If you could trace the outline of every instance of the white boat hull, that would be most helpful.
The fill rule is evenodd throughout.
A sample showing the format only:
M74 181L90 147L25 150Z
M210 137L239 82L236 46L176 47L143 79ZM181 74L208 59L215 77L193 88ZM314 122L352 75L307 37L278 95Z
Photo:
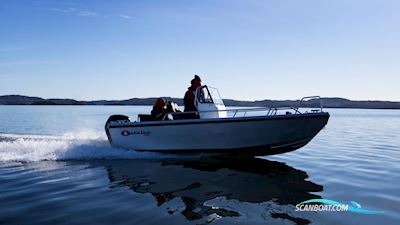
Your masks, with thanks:
M320 112L322 113L312 113L289 115L264 116L237 118L196 119L188 120L158 121L142 122L106 123L106 129L107 135L110 142L114 147L144 151L158 151L179 153L188 152L216 152L245 153L257 155L262 155L275 154L294 150L303 146L309 142L327 123L329 117L328 113Z

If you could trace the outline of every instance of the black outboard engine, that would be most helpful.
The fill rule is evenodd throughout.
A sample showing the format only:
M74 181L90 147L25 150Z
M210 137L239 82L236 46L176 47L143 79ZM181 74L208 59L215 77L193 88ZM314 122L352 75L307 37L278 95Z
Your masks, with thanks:
M109 141L112 145L112 140L108 130L107 127L107 125L111 122L129 122L131 121L129 117L124 115L111 115L108 119L105 125L105 130Z
M130 122L130 118L128 116L122 115L111 115L108 119L106 123L106 125L110 122L115 122L113 121L122 122Z

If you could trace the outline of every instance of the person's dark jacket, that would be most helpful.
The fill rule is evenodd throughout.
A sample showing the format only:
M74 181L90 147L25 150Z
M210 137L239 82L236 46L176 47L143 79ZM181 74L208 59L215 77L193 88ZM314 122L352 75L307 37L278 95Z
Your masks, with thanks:
M152 117L156 120L162 120L165 114L166 110L163 108L154 106L151 112Z
M187 92L185 93L184 100L184 107L185 105L184 112L186 112L197 111L197 107L195 105L195 96L194 91L192 87L189 87Z

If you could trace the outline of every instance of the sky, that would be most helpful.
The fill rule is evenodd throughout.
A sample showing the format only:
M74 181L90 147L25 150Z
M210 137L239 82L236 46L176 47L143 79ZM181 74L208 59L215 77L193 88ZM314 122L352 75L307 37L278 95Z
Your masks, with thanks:
M318 95L325 97L342 97L357 100L385 100L400 101L400 1L394 0L217 0L186 1L148 0L139 1L129 0L30 0L0 0L0 95L18 94L48 98L71 98L79 100L118 100L136 97L183 96L194 74L200 75L204 84L218 88L223 98L246 100L277 99L298 99L303 96Z

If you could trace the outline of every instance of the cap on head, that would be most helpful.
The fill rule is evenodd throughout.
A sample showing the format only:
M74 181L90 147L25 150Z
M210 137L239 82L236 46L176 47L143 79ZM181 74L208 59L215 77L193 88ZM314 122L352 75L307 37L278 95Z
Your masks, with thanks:
M194 75L194 77L191 81L192 86L195 82L201 82L201 79L198 75Z
M200 81L201 83L201 78L197 75L195 73L194 78L194 80Z

